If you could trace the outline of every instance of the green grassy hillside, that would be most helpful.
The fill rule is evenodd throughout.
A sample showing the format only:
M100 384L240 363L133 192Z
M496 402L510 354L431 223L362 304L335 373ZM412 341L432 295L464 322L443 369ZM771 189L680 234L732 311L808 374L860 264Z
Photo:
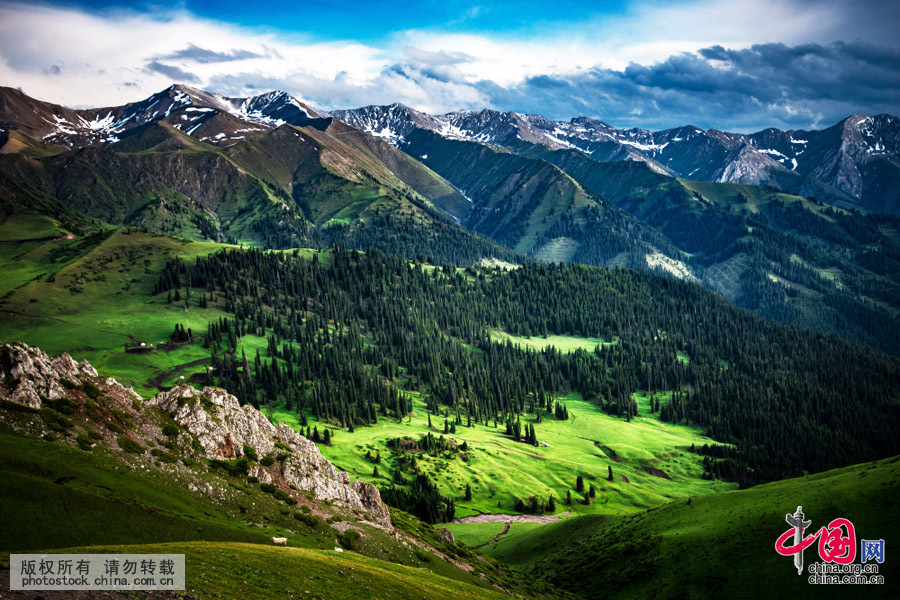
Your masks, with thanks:
M896 562L887 557L879 572L885 579L885 585L865 586L814 586L807 583L808 573L798 576L791 559L775 553L775 540L789 527L783 518L801 504L807 519L813 520L809 534L839 516L853 521L858 539L885 539L886 548L899 543L900 515L895 496L900 486L900 458L894 458L765 485L751 489L682 500L643 512L625 516L595 515L575 518L503 536L497 544L484 547L484 553L586 597L631 598L666 597L701 598L820 597L895 597L900 573ZM805 565L819 561L815 545L805 552Z
M154 281L167 261L177 256L187 260L213 252L226 246L207 242L193 242L127 228L84 237L50 242L0 245L0 261L4 274L0 281L0 339L6 342L26 341L52 353L68 352L79 360L85 359L146 395L155 392L158 385L173 384L177 378L204 369L190 363L208 362L208 353L195 345L175 345L143 354L126 352L124 347L142 343L152 347L169 340L176 324L202 332L210 321L224 315L212 307L202 311L152 295Z
M457 426L456 434L446 436L458 445L466 442L468 450L463 453L415 454L418 469L428 474L438 485L441 493L456 500L458 517L481 513L516 513L515 500L537 496L545 501L552 495L556 500L557 512L619 514L665 503L672 499L732 489L737 485L703 478L702 456L690 451L692 445L700 446L713 442L696 428L662 422L657 414L650 414L646 396L637 396L643 414L629 423L604 413L576 394L560 398L569 411L570 419L561 422L550 419L534 424L538 438L544 443L537 447L518 443L506 436L503 428ZM431 414L432 428L428 427L429 414L422 402L416 397L413 401L414 411L401 422L384 420L374 427L358 428L353 432L341 431L332 438L332 445L321 447L325 455L352 475L380 486L389 485L394 469L406 470L408 455L393 452L387 445L388 440L403 437L418 439L426 434L443 435L443 418ZM586 491L593 484L596 488L596 496L589 505L582 504L583 494L576 491L576 477L583 475ZM297 415L278 409L264 409L273 419L297 425ZM465 501L464 495L466 483L471 486L473 500ZM367 455L381 452L381 461L377 466ZM565 500L570 491L574 504L566 507ZM614 475L614 481L607 480L610 466ZM380 476L372 476L376 465Z
M427 563L414 567L386 562L346 552L340 554L328 549L317 550L292 547L283 548L232 542L183 542L179 543L87 546L60 549L68 553L115 553L184 554L186 563L186 593L205 599L214 599L277 600L289 597L350 600L383 598L417 600L471 599L490 600L511 597L499 589L451 579L434 574Z

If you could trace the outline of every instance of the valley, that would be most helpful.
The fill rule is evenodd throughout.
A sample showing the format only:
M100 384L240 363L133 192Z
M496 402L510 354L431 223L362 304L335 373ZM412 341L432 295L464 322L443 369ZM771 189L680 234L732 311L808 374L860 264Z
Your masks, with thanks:
M183 552L190 564L186 593L195 598L550 598L739 597L808 593L805 578L792 578L790 561L771 550L789 512L801 504L817 522L846 515L863 535L888 537L895 527L900 415L900 269L900 219L877 212L867 187L841 189L785 145L802 138L809 155L827 153L837 129L735 135L688 127L662 132L616 130L598 121L555 122L533 115L489 111L429 115L398 105L326 113L279 91L242 99L177 84L141 101L110 109L70 109L0 89L0 508L0 560L18 551ZM878 144L879 155L855 162L864 181L872 169L890 179L895 118L877 115L862 133L843 121L838 143Z

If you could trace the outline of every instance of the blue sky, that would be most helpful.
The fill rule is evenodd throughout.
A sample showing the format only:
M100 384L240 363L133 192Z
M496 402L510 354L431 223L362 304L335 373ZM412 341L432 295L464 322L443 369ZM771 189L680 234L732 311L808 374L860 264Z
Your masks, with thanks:
M342 40L351 39L377 43L394 33L406 30L430 28L446 31L490 33L494 35L535 33L545 26L560 23L577 23L590 16L620 14L627 10L627 3L622 0L606 2L591 2L559 0L550 4L545 0L496 1L477 3L454 0L431 0L420 2L389 0L363 2L343 0L282 0L259 3L230 0L190 0L179 2L123 2L116 0L99 0L83 2L63 2L55 4L99 12L123 8L156 13L181 9L201 17L244 25L304 34L327 40Z
M736 131L755 131L766 127L813 128L828 126L852 113L900 112L900 3L869 0L620 0L614 2L534 1L475 3L450 0L417 2L277 1L188 0L129 3L110 1L35 3L0 0L0 84L19 88L33 96L71 106L99 106L138 100L176 81L231 95L246 95L279 88L322 110L398 102L432 113L483 108L539 113L556 120L588 115L621 127L667 128L687 124Z

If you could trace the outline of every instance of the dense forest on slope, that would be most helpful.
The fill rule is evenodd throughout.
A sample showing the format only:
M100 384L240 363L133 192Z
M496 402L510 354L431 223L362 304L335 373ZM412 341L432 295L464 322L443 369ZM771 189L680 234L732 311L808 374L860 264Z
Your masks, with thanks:
M900 270L898 236L900 220L888 215L864 214L830 206L811 198L789 195L764 186L707 183L666 177L639 163L601 163L575 151L544 151L535 153L563 169L588 190L607 199L641 221L653 227L691 256L687 260L705 286L761 316L831 334L897 354L900 328L896 318L900 305Z
M676 392L670 401L652 403L664 419L699 424L714 438L733 447L711 449L710 472L748 485L900 453L895 432L900 421L900 361L831 337L778 325L750 315L700 287L640 272L569 265L527 264L519 270L431 268L372 250L366 254L339 249L307 261L287 252L229 251L198 259L195 266L170 261L155 290L176 302L220 306L234 317L213 324L207 334L217 380L245 402L277 402L347 427L364 425L380 418L402 418L408 410L399 387L422 391L431 411L452 415L457 423L480 425L547 418L555 414L554 396L570 389L626 420L638 410L631 394L637 390ZM490 341L492 327L517 335L569 334L618 342L591 352L530 351ZM269 351L261 357L232 355L243 332L269 337Z

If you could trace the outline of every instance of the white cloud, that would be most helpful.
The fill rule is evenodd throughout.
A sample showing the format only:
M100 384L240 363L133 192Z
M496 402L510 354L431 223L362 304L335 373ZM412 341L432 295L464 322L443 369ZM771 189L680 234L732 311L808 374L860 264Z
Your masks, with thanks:
M131 11L89 13L75 9L18 3L0 3L0 84L23 88L31 96L72 106L115 104L141 99L170 85L172 76L192 85L235 95L281 88L319 108L329 109L398 101L432 113L462 108L491 107L491 86L510 89L535 75L567 76L573 80L598 68L622 70L632 63L650 65L682 52L692 52L717 44L737 50L761 42L783 42L788 45L831 41L838 33L854 36L865 23L865 19L853 21L841 0L790 0L696 0L675 5L659 0L639 0L624 14L613 17L586 14L585 19L496 36L419 29L397 33L378 46L351 41L323 41L299 34L291 36L204 19L183 11L152 15Z
M287 81L297 73L313 78L334 79L339 73L349 85L363 85L374 78L387 64L382 50L354 42L317 42L301 39L287 40L266 32L251 30L199 18L183 11L154 17L132 12L120 12L98 15L85 13L74 9L20 4L0 4L0 80L6 85L20 87L33 96L70 105L98 105L136 100L168 86L173 82L162 71L170 73L181 71L195 75L184 82L202 85L215 77L236 69L251 75L247 83L253 85L253 78L281 78ZM216 53L260 56L224 62L214 62L167 58L192 46ZM45 71L55 66L59 69L53 78L46 76ZM171 69L147 68L155 62Z

